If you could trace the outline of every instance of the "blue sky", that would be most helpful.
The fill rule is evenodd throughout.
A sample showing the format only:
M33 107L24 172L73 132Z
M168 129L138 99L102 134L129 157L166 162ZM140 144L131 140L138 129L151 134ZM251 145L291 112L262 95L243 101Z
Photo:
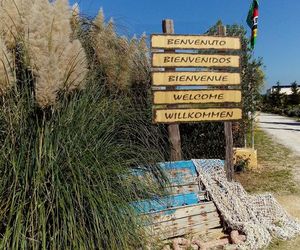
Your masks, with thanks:
M246 26L246 18L249 7L252 0L150 0L146 1L140 0L78 0L82 13L87 15L94 16L98 11L100 7L103 7L106 19L113 17L117 25L120 32L130 36L134 34L140 35L144 32L148 34L161 32L161 20L167 18L173 19L175 24L175 32L179 34L202 34L220 18L225 24L241 24ZM266 88L279 81L283 84L288 84L294 81L300 82L300 0L260 0L260 9L259 30L257 44L255 50L255 57L262 57L266 68ZM71 0L72 5L76 0Z

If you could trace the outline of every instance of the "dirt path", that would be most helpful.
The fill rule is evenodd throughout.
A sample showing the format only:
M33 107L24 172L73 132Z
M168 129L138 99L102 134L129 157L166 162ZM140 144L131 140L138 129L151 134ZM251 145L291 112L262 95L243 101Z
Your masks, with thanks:
M280 144L284 146L288 149L294 154L293 173L296 183L300 183L300 123L293 119L282 116L271 114L261 113L258 118L258 126L265 132L273 138L275 142Z
M260 113L258 121L258 126L264 131L273 137L274 137L277 142L287 147L296 154L300 156L300 123L290 118L272 114Z
M258 141L258 153L260 156L259 162L262 166L262 167L267 169L267 173L276 173L276 171L288 171L285 173L289 173L276 184L285 187L289 186L292 188L284 188L275 190L274 194L279 202L289 213L291 215L300 220L300 192L299 194L300 186L300 123L290 118L277 115L261 113L258 118L258 126L269 138L269 142L265 139L262 141ZM290 241L275 241L267 250L296 250L300 249L300 236L295 239ZM292 180L295 184L290 184Z

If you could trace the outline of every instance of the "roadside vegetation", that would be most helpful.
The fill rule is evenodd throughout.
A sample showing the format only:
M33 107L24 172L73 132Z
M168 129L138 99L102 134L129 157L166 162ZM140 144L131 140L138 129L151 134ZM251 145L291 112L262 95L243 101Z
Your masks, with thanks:
M292 93L289 95L280 92L280 84L278 81L274 92L263 96L263 100L261 105L261 109L262 111L276 114L283 115L290 117L300 118L300 94L299 87L296 81L291 84L291 89Z
M269 192L281 194L298 194L300 190L297 184L294 179L293 173L293 169L297 159L290 150L279 144L275 142L264 132L260 129L256 127L255 134L255 148L257 149L258 159L258 170L241 172L236 174L237 180L241 182L243 186L248 192L252 193L256 193Z
M136 249L144 244L147 239L141 229L139 218L130 203L142 198L158 197L162 192L166 179L155 163L165 160L164 128L151 125L151 107L145 87L138 93L138 86L149 86L149 78L144 38L128 40L117 35L112 21L106 23L101 15L95 21L79 17L78 8L71 9L67 0L58 0L52 3L47 0L36 1L2 0L0 12L0 90L1 94L0 123L1 128L0 133L1 146L0 151L0 249ZM142 179L131 173L137 168L141 169L151 177Z
M139 199L156 198L164 193L164 186L167 181L163 173L155 163L169 159L169 150L166 127L151 124L152 111L150 77L149 49L146 36L128 38L118 34L113 20L106 20L102 9L95 18L87 18L80 14L78 6L71 7L67 0L50 1L46 0L1 0L0 19L0 93L1 97L0 120L0 249L137 249L145 244L147 238L141 228L142 223L130 203ZM243 121L235 124L234 134L236 146L243 144L245 135L250 123L248 113L256 109L260 89L264 81L261 60L252 59L244 27L230 24L227 28L228 35L241 36L243 44L242 57L243 73L242 77L243 105ZM223 124L206 124L181 125L183 149L186 158L224 158ZM133 174L137 168L145 172L149 178L140 178ZM213 34L218 23L207 32Z
M261 93L260 93L265 81L263 58L254 58L250 47L246 29L240 25L232 24L234 25L225 25L227 36L233 36L241 38L242 47L239 53L241 57L241 80L242 102L243 118L241 121L233 123L233 127L234 147L245 147L245 138L251 129L251 125L254 118L252 115L259 107L261 99ZM225 144L224 125L222 122L218 123L214 122L215 123L204 123L182 124L180 127L182 138L182 144L184 156L188 159L195 158L213 158L224 159L225 153ZM208 35L217 35L219 26L224 24L219 19L216 24L209 28L206 33Z
M299 208L300 200L299 174L300 164L300 158L296 156L288 149L277 143L269 136L264 132L258 128L255 129L255 145L258 155L258 161L259 169L255 171L246 171L236 174L236 180L238 180L248 192L255 194L256 193L272 193L283 207L287 210L289 214L297 218L300 218L300 206ZM267 249L272 250L299 249L300 243L300 236L290 241L281 241L275 239Z

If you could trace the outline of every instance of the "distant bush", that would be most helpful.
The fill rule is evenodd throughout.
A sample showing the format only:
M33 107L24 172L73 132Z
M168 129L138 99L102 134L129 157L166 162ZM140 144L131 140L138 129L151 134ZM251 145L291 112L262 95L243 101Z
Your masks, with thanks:
M300 117L300 105L296 106L291 106L285 109L284 110L284 114L290 117Z
M277 82L277 87L273 93L265 95L262 98L263 102L262 103L261 110L265 112L268 112L282 115L286 115L290 117L299 117L299 116L300 94L298 86L299 85L295 82L291 84L291 91L292 93L288 95L284 93L281 93L280 88L280 84L281 83Z

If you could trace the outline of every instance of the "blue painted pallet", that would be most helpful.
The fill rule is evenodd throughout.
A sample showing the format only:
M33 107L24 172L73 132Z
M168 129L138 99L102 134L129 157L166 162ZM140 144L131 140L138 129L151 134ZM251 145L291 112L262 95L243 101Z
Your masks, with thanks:
M213 202L207 200L206 197L205 192L201 191L198 185L198 173L197 168L192 161L179 161L177 162L169 162L159 163L159 165L166 174L170 183L168 190L172 193L168 196L149 200L143 200L132 203L132 206L143 216L145 216L150 219L150 224L146 224L145 226L151 233L151 235L159 235L160 238L165 239L179 236L191 233L206 232L211 229L217 228L221 228L220 219L215 206ZM212 168L224 166L224 161L211 159L213 160L200 160L199 165L205 172ZM139 176L143 176L143 172L139 170L134 173Z
M164 210L171 207L173 208L188 205L193 205L197 204L201 201L200 197L202 197L201 192L197 185L197 179L198 173L196 167L191 159L190 161L185 161L169 162L159 163L159 166L164 170L168 177L170 182L171 188L176 188L176 191L181 190L177 187L187 187L191 184L196 186L193 188L189 188L183 189L183 193L174 195L174 194L166 197L149 200L145 200L139 201L132 203L135 208L141 213L147 213L155 211L159 211ZM207 170L212 167L224 166L224 161L220 160L210 159L206 159L204 160L200 160L200 166ZM134 173L141 176L142 172L138 171ZM189 190L196 190L198 191L189 192Z
M192 161L179 161L177 162L171 162L159 163L159 165L165 172L170 182L171 186L178 186L187 185L192 183L196 183L197 175L196 169L195 166Z
M152 212L156 212L164 210L171 208L185 206L198 204L200 201L197 194L195 193L190 193L186 194L172 195L155 200L145 200L137 202L132 203L133 207L140 213L144 213L143 214Z

